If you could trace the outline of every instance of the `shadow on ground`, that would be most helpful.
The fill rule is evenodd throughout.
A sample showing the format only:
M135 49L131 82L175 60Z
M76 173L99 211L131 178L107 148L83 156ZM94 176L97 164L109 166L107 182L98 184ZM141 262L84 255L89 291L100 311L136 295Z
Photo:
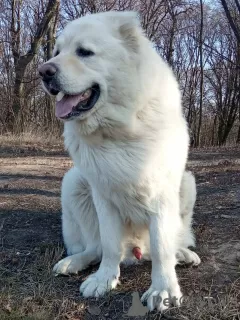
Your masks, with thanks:
M1 243L0 256L0 319L26 319L58 320L69 319L73 320L88 319L174 319L178 320L239 319L239 279L240 227L239 203L240 195L240 155L238 149L202 150L192 151L188 167L195 173L198 186L198 199L196 204L194 226L197 237L197 251L202 259L202 263L198 268L188 267L177 267L177 271L186 301L181 309L171 309L163 315L153 312L141 317L130 317L126 315L131 305L133 292L143 293L150 284L151 263L144 263L139 266L122 267L121 283L116 291L97 301L93 299L84 299L79 296L79 284L92 272L96 270L96 266L72 277L53 277L52 266L65 254L61 234L60 186L62 177L71 165L70 161L65 163L61 160L67 156L61 149L52 151L50 148L39 150L36 146L23 149L14 146L2 148L0 187L0 239ZM10 165L8 160L14 158L15 166Z

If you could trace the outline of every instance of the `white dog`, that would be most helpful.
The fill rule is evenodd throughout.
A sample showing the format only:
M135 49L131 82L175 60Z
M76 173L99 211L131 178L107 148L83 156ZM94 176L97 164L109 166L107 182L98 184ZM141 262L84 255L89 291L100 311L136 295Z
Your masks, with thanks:
M178 304L182 295L178 283L175 267L178 261L199 265L200 260L196 253L187 248L195 243L191 228L191 222L196 193L195 181L191 173L185 171L188 149L188 130L183 116L179 89L175 78L167 64L163 62L141 30L136 13L130 12L107 12L86 16L69 23L57 40L53 58L38 69L47 93L56 95L56 116L64 120L64 131L65 145L74 163L74 167L64 177L62 187L62 224L64 241L69 256L57 263L53 270L58 274L66 274L77 273L90 265L101 261L98 271L81 284L80 291L84 297L99 296L116 287L120 273L120 261L136 260L132 250L137 247L141 252L143 259L152 259L152 282L150 287L142 297L142 301L147 300L148 308L162 310L166 308L162 300L170 295Z

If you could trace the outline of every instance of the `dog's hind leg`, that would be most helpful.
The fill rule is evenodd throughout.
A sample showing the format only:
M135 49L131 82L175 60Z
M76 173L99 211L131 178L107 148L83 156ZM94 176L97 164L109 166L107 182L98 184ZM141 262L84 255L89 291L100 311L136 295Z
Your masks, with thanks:
M183 263L198 265L201 261L198 255L187 247L195 246L195 239L192 228L192 221L193 211L196 199L196 186L195 179L191 172L185 171L182 179L180 191L180 213L182 221L182 228L179 241L180 245L176 255L178 263L182 264Z
M68 171L64 177L62 185L62 227L65 246L69 257L63 259L56 264L54 268L54 272L63 274L76 273L86 268L91 264L99 262L101 259L101 246L97 214L92 200L90 187L77 168L73 168Z
M64 274L62 275L76 274L80 271L84 270L85 269L90 265L98 263L100 260L100 252L98 252L99 248L93 247L95 248L88 248L84 251L67 257L61 260L54 266L53 271L56 274Z
M177 264L191 264L194 266L195 266L199 265L201 261L198 255L193 251L187 248L179 248L176 255L177 260Z
M196 199L196 186L195 179L191 172L185 171L182 179L180 191L180 214L182 219L183 225L183 231L181 237L181 242L183 247L195 246L195 238L192 229L192 221L193 211Z

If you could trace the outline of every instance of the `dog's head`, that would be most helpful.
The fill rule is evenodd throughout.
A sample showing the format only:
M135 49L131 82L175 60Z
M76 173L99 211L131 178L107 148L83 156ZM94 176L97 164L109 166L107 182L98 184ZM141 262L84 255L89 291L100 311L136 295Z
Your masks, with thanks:
M61 119L67 121L78 121L80 125L87 122L91 127L91 131L96 130L99 126L109 125L113 126L127 121L136 108L135 104L139 103L141 87L138 71L141 56L138 51L140 50L140 41L144 39L141 34L138 20L135 12L107 12L86 16L71 22L66 26L61 35L57 39L52 58L38 69L41 77L44 88L49 94L56 96L56 116Z

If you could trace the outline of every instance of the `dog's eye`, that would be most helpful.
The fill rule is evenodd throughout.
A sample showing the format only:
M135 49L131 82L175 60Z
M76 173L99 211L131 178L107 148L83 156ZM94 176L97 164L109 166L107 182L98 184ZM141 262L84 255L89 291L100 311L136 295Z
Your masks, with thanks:
M83 48L79 48L76 50L76 54L80 57L88 57L94 55L94 52L90 51L92 50L88 50Z
M59 56L60 51L58 49L54 55L55 58L58 54Z

